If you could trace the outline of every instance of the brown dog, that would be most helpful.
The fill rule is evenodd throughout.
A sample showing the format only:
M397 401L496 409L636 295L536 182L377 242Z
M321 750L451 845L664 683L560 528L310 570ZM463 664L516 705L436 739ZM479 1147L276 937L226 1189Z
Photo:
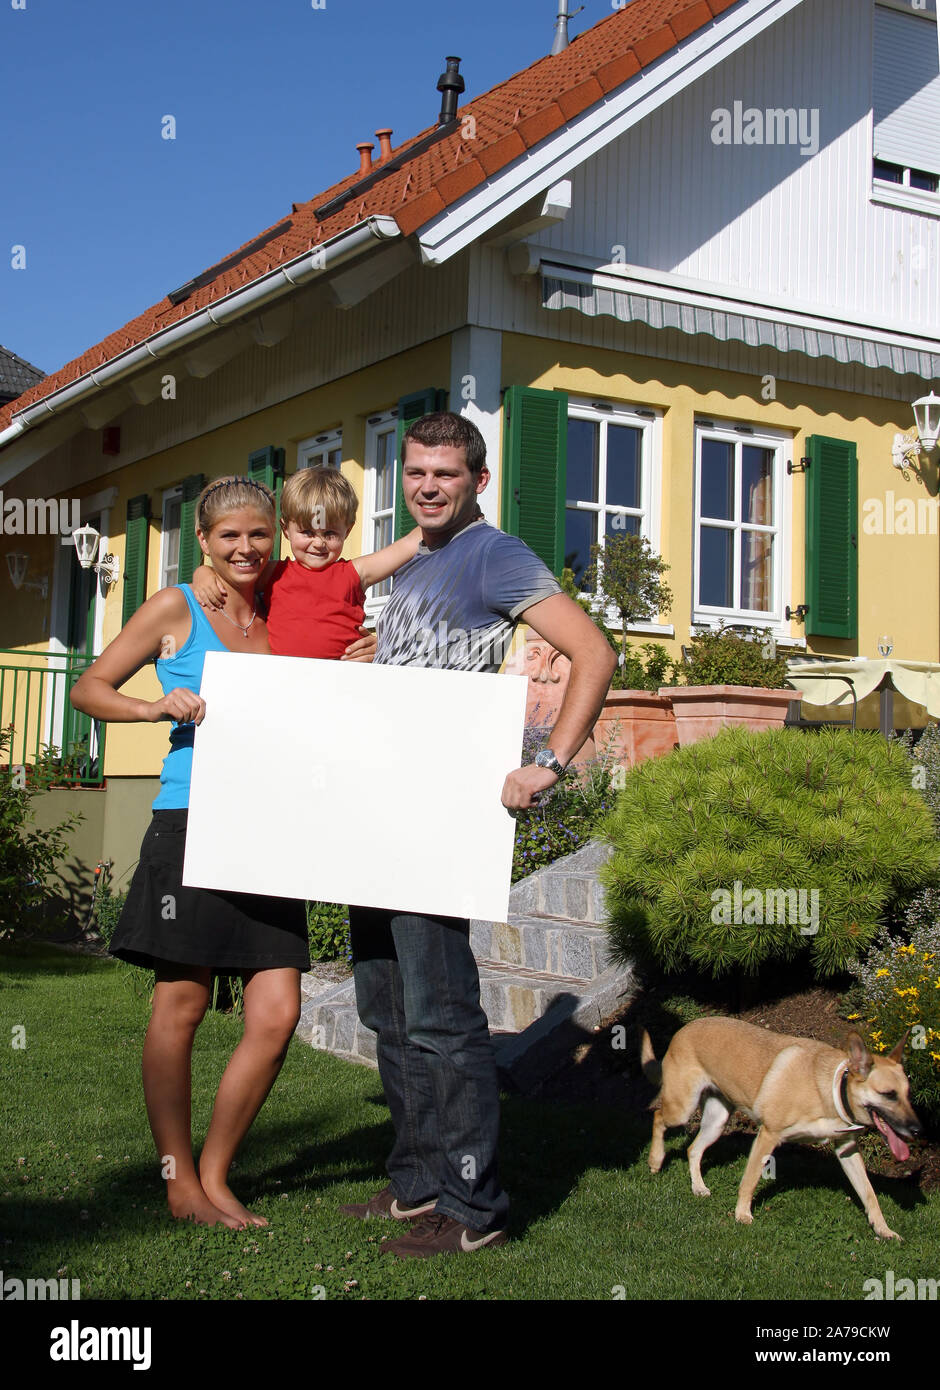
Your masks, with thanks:
M905 1038L886 1056L869 1054L859 1034L849 1033L847 1054L814 1040L782 1035L729 1018L709 1016L686 1025L673 1037L661 1065L656 1061L648 1034L643 1033L642 1062L647 1079L662 1088L656 1102L649 1167L654 1174L662 1168L665 1129L688 1122L701 1100L703 1105L700 1129L687 1154L694 1194L711 1195L701 1176L701 1156L721 1134L732 1111L737 1107L760 1124L739 1189L735 1213L738 1222L752 1223L751 1202L766 1159L785 1140L835 1140L837 1156L878 1237L901 1239L887 1226L852 1134L873 1126L881 1132L896 1159L907 1160L910 1151L903 1139L919 1137L922 1128L909 1102L909 1086L900 1062Z

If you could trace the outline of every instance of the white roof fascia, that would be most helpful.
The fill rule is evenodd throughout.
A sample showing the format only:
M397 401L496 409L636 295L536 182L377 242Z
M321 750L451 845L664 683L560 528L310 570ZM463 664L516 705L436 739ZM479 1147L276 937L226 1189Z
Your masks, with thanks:
M354 257L402 235L392 216L374 215L226 295L163 329L157 330L134 346L14 414L10 425L0 432L0 449L18 440L28 429L44 423L51 417L173 352L183 349L215 331L291 293L294 289ZM14 456L5 456L0 468L0 486L22 470Z
M542 272L555 277L624 293L631 292L652 298L750 317L767 317L768 302L715 293L715 287L688 280L687 285L667 284L662 273L641 271L637 274L612 273L608 267L591 271L544 258L541 264ZM940 353L940 340L869 323L821 316L818 305L801 309L793 305L782 307L770 305L773 316L779 323L850 337L864 336L884 344L929 353ZM703 288L691 288L696 283Z
M732 10L686 40L598 103L440 214L419 232L418 239L423 261L438 265L462 250L539 193L554 184L739 49L800 5L804 0L746 0L740 11Z

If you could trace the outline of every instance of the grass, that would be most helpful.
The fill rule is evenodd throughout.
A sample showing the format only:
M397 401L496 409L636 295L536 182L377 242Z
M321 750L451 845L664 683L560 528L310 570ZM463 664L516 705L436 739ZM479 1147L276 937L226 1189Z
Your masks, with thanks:
M233 1188L271 1221L270 1229L243 1233L195 1228L168 1220L141 1094L139 1063L149 1004L127 987L128 972L111 962L24 945L0 949L0 1267L5 1278L79 1278L82 1299L311 1299L473 1299L859 1299L867 1277L940 1277L940 1193L923 1199L913 1181L874 1179L887 1223L905 1237L904 1245L877 1242L831 1154L789 1145L777 1152L777 1181L761 1184L750 1229L735 1224L732 1209L749 1141L729 1134L711 1149L704 1166L712 1200L695 1199L690 1190L682 1133L672 1132L665 1171L654 1179L646 1169L650 1118L609 1107L566 1106L507 1096L503 1106L502 1175L514 1202L510 1244L472 1258L401 1262L380 1253L385 1223L358 1224L337 1214L339 1202L362 1199L382 1185L391 1132L377 1074L293 1042L281 1077L239 1155ZM194 1134L204 1135L216 1084L240 1033L237 1021L214 1014L199 1029L194 1067ZM20 1025L26 1029L24 1048L10 1046Z

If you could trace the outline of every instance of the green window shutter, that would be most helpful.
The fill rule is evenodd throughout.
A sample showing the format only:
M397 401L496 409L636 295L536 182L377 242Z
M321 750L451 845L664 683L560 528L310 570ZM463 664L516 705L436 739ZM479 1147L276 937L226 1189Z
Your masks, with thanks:
M568 393L512 385L506 390L504 398L504 443L502 467L501 528L526 542L556 575L561 575L564 558Z
M424 415L446 410L447 392L440 388L428 388L402 397L398 403L398 420L396 442L396 481L393 537L397 540L413 529L415 522L405 504L403 488L401 484L401 451L403 434L413 423Z
M248 464L248 474L253 480L264 484L275 494L276 504L276 524L274 549L272 553L275 560L280 560L281 535L280 524L280 507L284 481L285 463L285 449L271 446L250 453Z
M202 563L202 552L195 534L196 512L196 502L205 485L204 474L188 476L183 482L180 512L180 529L179 558L177 584L190 584L196 567Z
M126 623L146 598L147 554L149 527L150 501L148 494L142 494L129 500L127 504L125 537L124 586L122 608L122 623Z
M806 443L810 462L807 474L805 557L806 573L807 633L851 639L857 638L857 540L858 536L857 463L856 445L852 442L812 435Z

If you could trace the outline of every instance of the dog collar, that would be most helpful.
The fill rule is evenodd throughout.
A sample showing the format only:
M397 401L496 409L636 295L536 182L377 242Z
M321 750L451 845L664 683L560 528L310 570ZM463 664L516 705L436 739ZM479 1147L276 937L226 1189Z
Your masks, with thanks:
M833 1103L839 1116L846 1124L849 1129L856 1130L863 1130L866 1126L855 1123L848 1109L847 1082L848 1061L841 1061L834 1074L832 1085L832 1095ZM843 1087L846 1091L843 1097Z

